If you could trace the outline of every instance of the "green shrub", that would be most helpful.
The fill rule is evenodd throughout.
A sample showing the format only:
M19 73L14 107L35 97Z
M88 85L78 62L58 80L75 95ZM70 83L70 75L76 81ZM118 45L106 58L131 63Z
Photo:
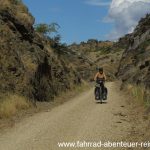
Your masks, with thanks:
M61 27L56 23L47 24L43 23L39 23L41 24L36 24L34 27L36 32L38 32L44 35L45 36L50 36L51 33L57 33L59 28Z

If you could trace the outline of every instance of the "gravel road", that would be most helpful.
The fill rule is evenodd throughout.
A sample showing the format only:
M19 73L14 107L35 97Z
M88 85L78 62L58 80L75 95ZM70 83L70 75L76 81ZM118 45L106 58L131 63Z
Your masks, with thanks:
M126 100L125 96L120 93L115 83L109 82L107 85L109 91L109 95L107 103L100 104L95 102L92 88L81 94L73 98L67 102L49 111L36 114L16 124L13 128L9 129L5 132L0 134L0 150L59 150L65 149L69 150L76 149L74 150L83 149L104 149L102 148L93 148L95 147L87 148L76 148L62 148L64 147L59 148L58 142L75 142L79 141L78 145L82 146L82 144L85 144L84 141L87 142L111 141L111 142L123 140L128 134L130 129L130 125L128 113L128 110L126 106ZM106 148L111 150L114 148Z

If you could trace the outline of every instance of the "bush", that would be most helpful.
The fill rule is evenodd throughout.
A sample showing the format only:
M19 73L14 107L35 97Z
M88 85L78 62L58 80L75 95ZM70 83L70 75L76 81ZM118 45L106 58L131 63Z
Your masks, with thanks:
M60 27L57 23L53 23L49 24L39 23L41 24L36 24L34 27L36 32L43 34L45 36L50 36L51 33L57 33L57 32Z

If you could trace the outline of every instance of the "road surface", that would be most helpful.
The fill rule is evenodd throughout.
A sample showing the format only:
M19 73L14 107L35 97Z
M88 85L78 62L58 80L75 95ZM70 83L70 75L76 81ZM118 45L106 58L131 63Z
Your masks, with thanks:
M104 149L102 148L95 148L93 147L89 148L87 147L81 148L85 142L104 142L111 141L111 142L123 140L128 134L130 129L130 126L128 114L128 110L126 106L126 101L125 96L121 95L115 83L109 82L107 85L109 92L108 102L103 104L96 103L94 99L93 93L93 89L89 89L89 90L79 95L65 103L59 106L54 108L48 112L44 112L36 114L35 115L25 119L19 123L16 124L14 128L9 129L4 133L0 133L0 150L56 150L65 149L69 150L76 149L74 150L83 149ZM78 147L74 148L65 148L63 147L59 148L58 143L60 142L75 142ZM114 148L107 148L108 150L111 149L112 150Z

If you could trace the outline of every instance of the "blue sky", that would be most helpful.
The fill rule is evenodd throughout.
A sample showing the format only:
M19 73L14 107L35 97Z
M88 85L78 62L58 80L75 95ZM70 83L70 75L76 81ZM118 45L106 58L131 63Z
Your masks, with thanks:
M148 13L150 13L150 0L42 0L44 1L38 0L22 0L28 7L30 11L33 15L35 17L36 23L47 23L49 24L54 22L58 23L61 27L59 32L62 37L62 42L65 43L70 44L74 42L78 43L82 41L87 41L88 39L109 40L116 40L120 37L124 36L125 34L133 32L138 23L138 21Z
M38 23L50 23L54 22L58 23L61 27L59 30L59 32L62 37L62 42L65 43L69 44L74 42L78 43L82 41L85 41L92 38L100 40L107 40L107 36L111 31L113 27L113 23L104 23L103 20L108 14L109 6L109 2L111 2L111 0L106 0L102 2L99 3L99 1L95 0L94 1L90 0L42 0L44 1L38 0L23 0L24 3L28 6L29 10L35 18L37 24Z

